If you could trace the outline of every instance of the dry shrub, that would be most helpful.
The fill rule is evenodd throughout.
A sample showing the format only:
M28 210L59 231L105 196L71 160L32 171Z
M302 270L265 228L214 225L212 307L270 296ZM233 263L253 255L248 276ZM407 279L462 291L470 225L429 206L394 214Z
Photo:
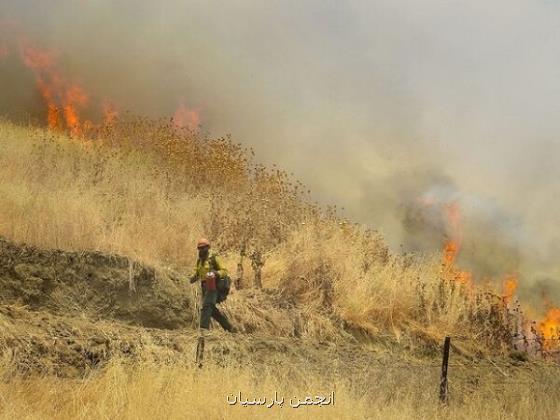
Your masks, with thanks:
M0 125L0 234L14 240L42 246L76 250L89 249L122 254L156 266L170 267L183 273L190 271L195 257L193 245L199 236L209 236L233 273L238 262L247 274L262 271L263 287L282 289L283 296L301 304L310 313L307 324L310 329L317 314L315 333L322 335L335 324L370 334L388 333L393 336L417 334L439 340L444 334L454 334L476 342L484 348L496 348L508 342L509 321L503 313L504 308L491 293L472 293L446 277L438 257L390 254L380 234L338 218L335 209L322 210L310 202L303 186L290 180L285 172L254 163L251 152L227 138L212 139L190 131L177 131L171 122L128 117L102 129L91 139L70 139L61 134L4 123Z
M476 336L481 348L506 350L511 342L511 321L502 300L489 289L469 289L446 276L441 264L440 256L426 256L396 255L389 252L380 235L359 226L331 219L322 219L302 226L293 232L289 238L271 257L270 267L266 272L266 278L270 285L281 289L285 295L318 312L332 312L349 327L358 329L372 335L388 332L396 337L415 334L438 341L446 335L469 340Z

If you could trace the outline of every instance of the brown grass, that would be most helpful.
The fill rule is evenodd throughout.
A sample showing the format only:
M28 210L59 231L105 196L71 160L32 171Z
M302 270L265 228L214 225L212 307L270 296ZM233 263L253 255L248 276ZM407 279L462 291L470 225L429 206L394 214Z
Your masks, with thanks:
M557 419L560 382L556 369L538 366L529 374L520 370L513 372L506 378L486 367L456 372L451 370L451 398L449 406L442 406L437 399L437 369L369 369L365 366L363 374L349 378L342 376L329 381L300 367L261 366L257 369L229 367L207 366L203 370L181 366L162 367L146 364L133 367L115 363L102 372L82 380L58 379L54 377L38 377L27 380L17 379L0 382L0 419L153 419L157 418L180 419L202 418L215 419L277 418L294 419L488 419ZM285 397L284 407L229 405L226 399L241 392L242 398L267 398L267 404L273 397L276 390L278 397ZM335 405L292 408L289 402L292 397L304 399L308 395L329 395L335 391Z
M512 321L501 300L491 289L469 290L457 283L442 269L440 256L399 255L389 252L380 234L337 217L335 209L323 210L311 203L303 186L290 180L284 172L253 163L251 153L228 139L209 139L190 132L178 133L169 124L132 118L104 130L96 141L71 139L61 134L5 123L0 123L0 236L43 247L71 250L96 250L120 254L162 268L170 268L184 275L191 269L195 256L193 246L198 236L209 236L232 273L239 262L244 268L243 286L251 286L254 273L261 265L263 286L297 307L298 316L306 317L305 339L328 340L349 337L378 352L405 352L418 345L426 355L438 357L440 340L446 335L454 336L454 352L475 358L509 353ZM497 370L490 366L465 367L452 384L452 403L447 409L436 402L437 369L359 366L361 373L347 374L327 367L320 372L301 364L291 367L289 356L280 363L222 367L210 364L200 371L188 365L157 366L147 363L131 366L115 361L111 366L81 380L58 379L52 376L24 378L10 376L8 367L0 384L0 415L4 418L250 418L267 414L276 418L489 418L557 418L558 372L547 366L524 369L510 366ZM276 390L287 396L336 391L336 404L332 407L283 408L231 407L226 404L226 394L241 391L253 396L270 395ZM256 324L264 333L282 335L281 320L264 321L255 318L266 305L267 293L241 294L227 302L230 316Z
M507 351L510 321L499 298L490 292L470 294L443 273L439 256L403 256L390 254L380 234L336 217L332 210L322 211L308 200L301 184L291 182L285 173L252 163L249 152L227 139L207 139L189 132L179 134L169 125L133 118L106 130L97 141L70 140L63 135L5 123L0 126L0 234L14 240L42 246L75 250L89 249L121 254L160 267L168 267L183 273L190 271L195 257L193 245L199 236L210 236L232 272L240 261L245 268L245 283L250 285L256 254L263 263L263 286L281 289L285 296L309 307L310 312L332 314L350 327L368 334L387 333L397 338L403 335L429 336L438 341L447 333L466 340L478 351Z

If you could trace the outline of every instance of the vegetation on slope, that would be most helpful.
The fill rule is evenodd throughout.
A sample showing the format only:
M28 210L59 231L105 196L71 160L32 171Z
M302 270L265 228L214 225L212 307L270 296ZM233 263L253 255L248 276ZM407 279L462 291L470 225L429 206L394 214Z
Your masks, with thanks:
M394 255L389 251L378 233L339 218L333 209L324 210L311 203L303 185L293 182L285 172L253 163L251 153L227 138L211 139L192 132L178 130L171 124L129 117L99 131L94 139L71 139L62 134L4 123L0 124L0 234L12 240L49 248L72 250L92 250L118 254L161 268L170 268L184 276L191 269L195 256L193 245L199 236L209 236L235 276L238 264L245 274L239 286L250 286L256 272L262 271L263 288L277 290L285 299L294 301L318 320L316 328L308 328L307 335L327 337L335 334L329 324L366 339L373 336L415 337L428 342L438 342L445 334L451 334L470 352L506 352L511 341L508 315L500 298L488 290L467 290L443 270L439 256ZM326 324L319 319L335 320Z

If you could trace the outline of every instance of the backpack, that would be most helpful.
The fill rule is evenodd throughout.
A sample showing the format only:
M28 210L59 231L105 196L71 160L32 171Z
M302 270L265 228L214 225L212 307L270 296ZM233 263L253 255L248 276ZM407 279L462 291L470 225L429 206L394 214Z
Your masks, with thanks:
M217 294L217 298L216 303L220 303L226 300L231 288L231 278L227 275L225 276L221 276L217 278L216 284ZM215 255L211 255L209 261L211 269L216 271L216 264Z

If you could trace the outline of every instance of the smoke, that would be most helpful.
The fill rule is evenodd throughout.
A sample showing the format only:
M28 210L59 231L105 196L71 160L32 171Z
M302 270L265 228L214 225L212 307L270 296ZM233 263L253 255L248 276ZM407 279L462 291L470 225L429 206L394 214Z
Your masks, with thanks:
M171 116L181 104L199 111L202 127L213 135L229 134L255 149L261 161L278 163L309 185L318 201L344 206L344 215L382 230L393 247L435 252L449 233L442 215L417 204L423 199L458 203L462 211L462 249L460 262L483 276L519 272L526 286L542 278L559 280L558 253L560 186L558 124L560 83L557 44L560 34L560 5L546 0L447 1L431 0L394 2L389 0L337 2L284 0L280 2L230 1L226 2L110 0L4 0L0 8L0 49L23 37L57 52L61 67L97 96L111 99L119 108L152 116ZM33 77L11 57L0 58L1 113L20 119L41 117L41 99L34 86Z

